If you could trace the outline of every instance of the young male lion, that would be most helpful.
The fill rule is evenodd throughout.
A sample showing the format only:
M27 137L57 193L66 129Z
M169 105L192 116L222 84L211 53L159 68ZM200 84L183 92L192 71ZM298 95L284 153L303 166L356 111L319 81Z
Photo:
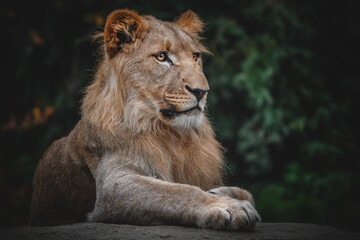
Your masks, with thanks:
M131 10L116 10L108 16L104 31L104 57L98 68L94 81L87 89L83 102L81 119L69 135L54 142L45 153L37 168L34 178L34 189L31 210L30 225L56 225L84 221L121 223L147 225L162 224L176 224L217 229L252 229L260 217L255 209L252 195L245 190L235 187L222 187L222 176L223 164L220 144L215 140L213 131L204 113L206 99L209 89L208 83L202 71L202 63L201 54L207 51L198 40L203 24L196 14L190 11L183 14L174 22L164 22L149 16L140 16Z

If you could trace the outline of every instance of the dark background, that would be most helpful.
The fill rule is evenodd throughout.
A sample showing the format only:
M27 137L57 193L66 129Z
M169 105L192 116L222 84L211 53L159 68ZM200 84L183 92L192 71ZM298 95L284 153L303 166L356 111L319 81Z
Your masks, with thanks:
M358 46L360 42L360 1L304 1L258 0L250 1L222 0L215 3L200 1L126 1L58 0L54 1L6 1L1 3L1 49L2 61L0 97L1 106L0 123L0 202L0 226L21 226L27 223L32 190L31 183L36 165L46 148L56 139L68 134L80 118L79 109L83 90L91 82L97 59L95 52L99 46L91 42L91 35L102 30L107 14L117 8L127 8L165 20L172 20L188 9L195 11L206 22L205 43L215 56L206 56L204 69L211 87L209 98L209 115L220 141L227 149L226 159L230 170L226 183L247 188L252 191L256 199L257 207L265 222L293 221L325 224L359 232L360 217L359 176L360 165L359 124L360 64Z

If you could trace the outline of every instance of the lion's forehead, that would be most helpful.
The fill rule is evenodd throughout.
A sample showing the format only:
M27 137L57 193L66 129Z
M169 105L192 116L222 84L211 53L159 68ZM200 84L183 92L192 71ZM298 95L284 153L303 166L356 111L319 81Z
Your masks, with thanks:
M148 22L151 26L149 31L144 40L145 49L152 51L164 51L175 52L173 53L188 51L190 52L197 51L197 45L195 41L188 35L177 26L169 22L165 22L154 19Z

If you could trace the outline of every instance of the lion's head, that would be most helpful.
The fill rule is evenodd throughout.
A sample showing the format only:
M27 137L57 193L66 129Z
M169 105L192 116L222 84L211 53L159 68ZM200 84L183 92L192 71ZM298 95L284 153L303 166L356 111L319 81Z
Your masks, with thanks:
M190 11L185 12L174 22L166 22L158 20L150 16L141 16L131 10L116 10L108 16L104 31L104 59L100 66L94 83L89 88L83 104L83 110L97 118L106 128L121 127L129 127L135 130L145 129L157 125L165 125L180 129L197 128L204 122L204 113L209 86L206 78L202 70L202 54L207 53L206 49L199 41L199 35L202 31L203 24L196 14ZM96 99L88 104L90 98Z

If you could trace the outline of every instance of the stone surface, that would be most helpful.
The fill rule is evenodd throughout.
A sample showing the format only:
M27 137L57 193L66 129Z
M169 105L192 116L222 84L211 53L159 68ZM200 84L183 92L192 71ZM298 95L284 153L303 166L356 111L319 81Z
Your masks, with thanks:
M298 239L324 239L329 240L333 239L342 240L349 239L360 240L360 234L356 233L348 232L331 227L312 224L288 223L262 223L256 226L254 232L242 232L220 231L191 228L175 226L144 226L126 225L95 223L76 223L78 224L50 227L32 227L0 228L0 240L26 240L30 239L43 240L78 240L76 239L90 240L137 239L151 239L153 240L162 239L220 239L224 240L229 239L255 240L259 239L284 240L289 239L293 240Z

